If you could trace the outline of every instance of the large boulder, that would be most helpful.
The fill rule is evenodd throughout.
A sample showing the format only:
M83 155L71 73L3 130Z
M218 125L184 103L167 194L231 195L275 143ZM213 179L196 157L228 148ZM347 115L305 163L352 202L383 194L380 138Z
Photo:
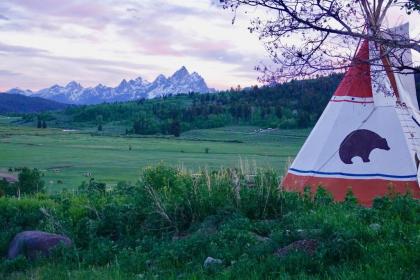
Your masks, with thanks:
M39 231L25 231L20 233L19 233L14 237L9 246L7 257L10 259L13 259L20 255L23 255L30 259L35 259L39 255L48 256L51 249L61 244L62 246L69 247L72 245L72 241L66 236Z

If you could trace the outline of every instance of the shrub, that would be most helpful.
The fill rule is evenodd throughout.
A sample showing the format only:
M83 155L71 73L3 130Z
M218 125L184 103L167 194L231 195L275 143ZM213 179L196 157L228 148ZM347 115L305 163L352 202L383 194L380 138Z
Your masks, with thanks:
M53 194L29 194L19 199L12 197L0 197L0 249L3 254L7 251L8 244L15 234L23 230L41 230L66 234L75 242L75 248L67 249L59 248L53 252L53 258L30 263L21 258L14 261L0 260L0 278L12 278L15 272L22 271L23 278L28 278L35 273L45 278L91 277L90 273L97 273L98 278L193 279L220 278L229 279L268 278L302 279L313 278L326 279L344 278L385 278L396 273L397 278L414 279L419 275L419 254L420 203L408 196L395 196L376 199L372 208L366 208L356 205L350 194L344 203L334 203L327 191L319 188L314 195L308 191L303 194L284 192L279 189L277 175L271 170L257 170L255 176L249 176L238 170L226 169L215 171L201 170L198 175L161 165L146 169L137 185L122 182L111 188L93 180L82 185L77 192L64 192ZM316 240L318 245L313 256L309 256L300 251L293 252L282 258L275 256L275 251L295 241L305 239ZM208 256L221 259L223 264L211 269L203 269L203 262Z
M18 193L23 194L33 194L39 192L43 192L44 190L44 186L45 184L43 180L41 180L41 173L36 169L30 169L25 167L22 170L19 174L18 178L17 189Z
M25 230L39 230L50 229L55 227L49 223L51 222L45 214L45 211L52 211L55 207L54 203L49 200L42 200L35 198L23 198L19 200L12 198L4 198L0 198L0 224L3 228L0 232L0 252L6 252L10 241L18 233Z

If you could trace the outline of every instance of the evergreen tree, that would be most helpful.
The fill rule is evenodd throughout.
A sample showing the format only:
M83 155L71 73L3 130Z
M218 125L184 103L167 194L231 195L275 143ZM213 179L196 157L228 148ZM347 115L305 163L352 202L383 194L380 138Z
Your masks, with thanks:
M275 108L275 113L277 117L277 118L281 119L283 115L282 109L280 105L277 105Z
M170 133L176 137L179 137L181 133L181 126L179 121L178 120L174 120L171 124L170 129Z

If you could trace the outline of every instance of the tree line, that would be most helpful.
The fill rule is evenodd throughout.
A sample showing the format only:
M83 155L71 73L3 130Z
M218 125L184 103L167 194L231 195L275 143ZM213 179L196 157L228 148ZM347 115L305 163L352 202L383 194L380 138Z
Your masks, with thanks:
M90 123L97 126L98 130L102 130L104 125L111 122L125 125L127 134L135 134L148 135L159 134L179 136L181 132L193 129L199 129L221 127L229 125L253 125L261 127L282 128L289 129L310 127L314 125L341 79L342 74L335 74L331 76L308 80L295 80L287 83L261 87L255 86L243 89L238 88L211 94L192 93L173 96L166 96L158 99L133 101L108 104L90 105L67 108L64 112L66 117L77 123Z
M256 86L243 89L239 87L228 90L210 94L190 93L164 97L148 100L143 99L129 102L106 103L95 105L72 106L61 112L34 114L27 114L23 116L23 122L34 122L37 127L44 128L48 126L57 127L90 127L95 126L99 132L106 130L109 124L125 128L125 134L153 135L157 134L178 136L183 132L193 129L213 128L234 125L251 125L266 128L275 128L290 129L311 127L315 124L342 78L342 74L335 74L330 76L307 80L296 80L286 83L260 87ZM416 88L420 90L420 74L416 74Z

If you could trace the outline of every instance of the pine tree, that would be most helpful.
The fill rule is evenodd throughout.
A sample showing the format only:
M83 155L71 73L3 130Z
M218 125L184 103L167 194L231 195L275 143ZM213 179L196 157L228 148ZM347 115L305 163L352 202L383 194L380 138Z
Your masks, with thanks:
M174 135L175 137L179 137L181 133L181 126L179 121L175 120L174 120L171 125L170 128L170 133Z

